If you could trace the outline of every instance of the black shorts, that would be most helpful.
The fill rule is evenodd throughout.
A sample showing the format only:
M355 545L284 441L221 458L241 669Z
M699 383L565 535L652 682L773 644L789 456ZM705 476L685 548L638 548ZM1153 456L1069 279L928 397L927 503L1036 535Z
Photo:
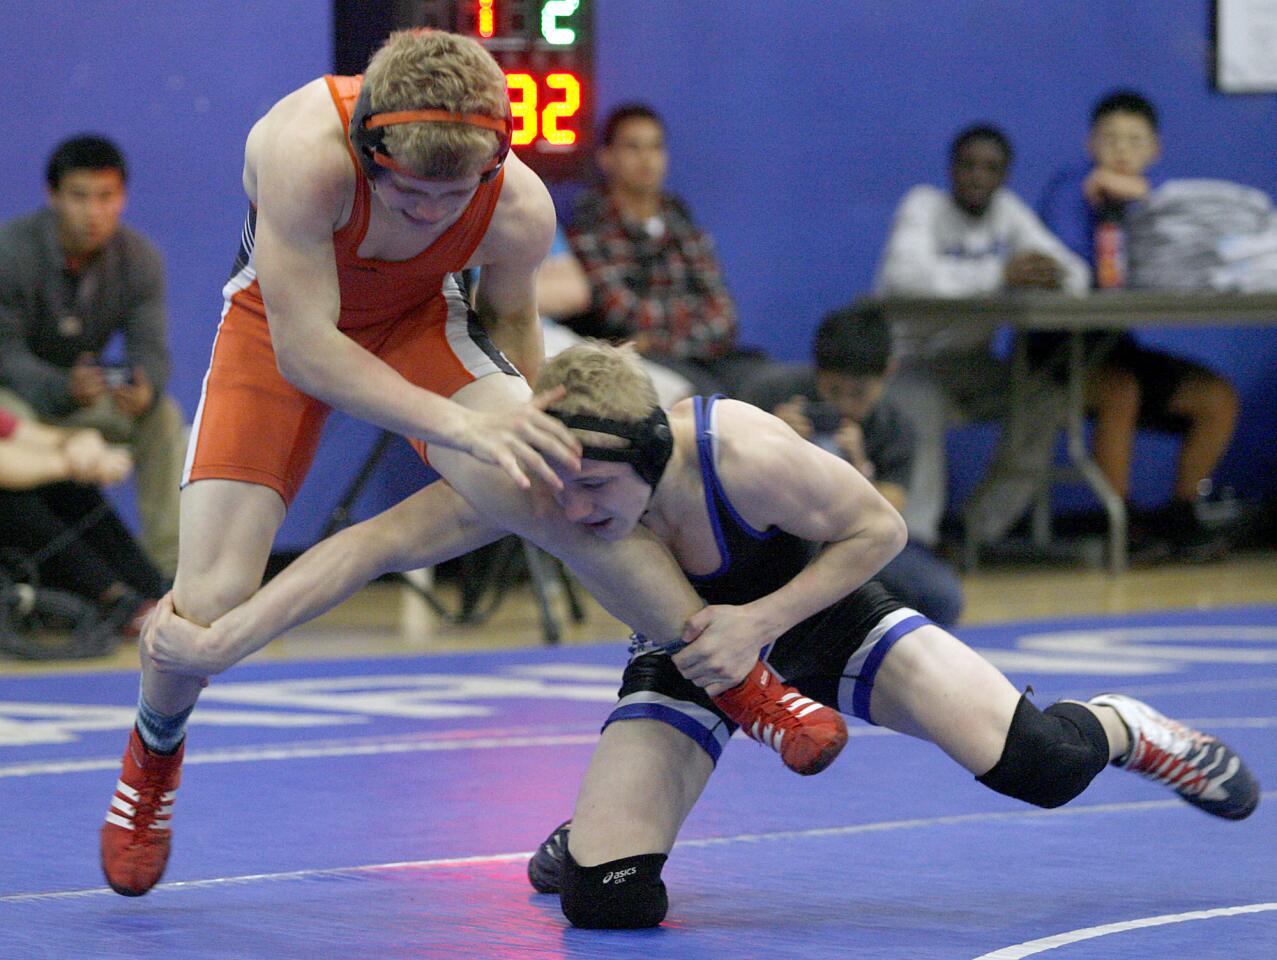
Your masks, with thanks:
M1130 337L1119 342L1102 367L1129 372L1139 384L1141 400L1138 421L1140 427L1174 433L1185 433L1190 427L1190 419L1170 409L1172 398L1184 383L1192 379L1207 380L1218 379L1217 375L1207 367L1185 358L1141 347Z
M871 581L829 608L801 622L781 636L762 657L779 677L806 696L870 723L869 698L877 669L893 644L901 637L931 621L897 601L877 582ZM617 704L603 725L626 719L654 719L670 724L697 742L715 763L737 726L716 706L704 690L682 676L666 653L640 652L631 659L624 674Z
M1189 420L1171 409L1172 398L1182 385L1190 379L1213 380L1219 377L1206 366L1182 357L1142 347L1131 334L1093 331L1084 334L1085 354L1089 358L1099 350L1105 350L1105 356L1096 374L1102 376L1104 370L1117 370L1131 374L1139 385L1141 398L1138 422L1139 427L1173 433L1185 433L1190 426ZM1063 381L1068 334L1050 332L1029 334L1029 364L1035 368L1046 368Z

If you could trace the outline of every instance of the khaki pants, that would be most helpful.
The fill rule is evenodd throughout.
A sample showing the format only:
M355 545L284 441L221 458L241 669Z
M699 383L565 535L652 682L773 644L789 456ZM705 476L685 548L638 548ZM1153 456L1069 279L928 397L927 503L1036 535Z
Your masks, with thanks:
M890 380L887 391L911 429L915 441L913 472L903 515L912 537L928 547L938 542L940 523L949 500L946 432L951 425L967 421L1000 420L1002 427L992 460L967 505L968 536L982 543L996 543L1026 513L1035 496L1049 480L1055 445L1067 411L1063 387L1039 377L1022 396L1014 394L1012 362L998 360L983 349L908 359Z
M143 547L150 559L165 577L172 578L176 570L178 552L179 498L186 443L185 421L181 410L171 397L163 394L149 411L134 420L121 414L107 396L92 406L62 417L41 417L17 394L0 387L0 407L20 417L60 427L98 429L109 442L128 446L135 463L135 478Z

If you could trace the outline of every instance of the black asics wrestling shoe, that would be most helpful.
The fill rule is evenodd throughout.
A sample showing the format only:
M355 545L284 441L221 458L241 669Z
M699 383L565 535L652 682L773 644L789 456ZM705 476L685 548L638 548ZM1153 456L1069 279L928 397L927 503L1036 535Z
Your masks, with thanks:
M528 878L533 888L540 893L550 894L559 892L561 869L567 854L568 837L571 821L569 820L559 825L537 849L528 862Z

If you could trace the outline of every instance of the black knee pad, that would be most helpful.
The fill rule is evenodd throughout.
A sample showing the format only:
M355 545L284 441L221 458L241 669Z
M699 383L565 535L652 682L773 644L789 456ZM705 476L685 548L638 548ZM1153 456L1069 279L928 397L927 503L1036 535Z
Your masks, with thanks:
M576 927L591 929L635 929L657 926L664 918L668 908L668 897L660 873L667 858L666 854L647 854L619 859L595 866L583 867L576 863L570 852L566 852L560 877L561 906L565 916Z
M997 792L1045 808L1058 807L1077 797L1109 762L1109 744L1102 726L1090 709L1075 703L1057 703L1041 712L1023 696L1017 706L1000 760L990 771L975 779Z

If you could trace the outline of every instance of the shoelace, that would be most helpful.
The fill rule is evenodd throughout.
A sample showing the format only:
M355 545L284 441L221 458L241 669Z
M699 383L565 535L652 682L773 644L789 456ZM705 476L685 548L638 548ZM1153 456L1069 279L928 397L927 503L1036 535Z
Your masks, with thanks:
M761 688L754 688L747 709L759 715L745 732L751 738L779 752L782 746L785 733L799 726L802 718L812 711L820 709L820 704L803 696L794 689L773 701Z
M544 851L559 861L563 860L566 852L566 836L570 826L570 822L557 828L543 844Z
M137 813L133 818L135 826L145 836L150 837L153 832L150 828L160 816L171 811L171 804L166 806L165 801L167 792L164 783L154 782L147 782L139 792L139 800L137 806ZM167 829L167 826L156 829Z
M1191 744L1183 754L1161 746L1148 739L1142 732L1139 736L1137 759L1130 769L1148 778L1171 787L1181 794L1198 795L1206 791L1210 786L1209 776L1224 759L1227 752L1220 747L1213 762L1203 768L1201 764L1207 759L1212 746L1218 745L1218 740L1207 735L1191 733L1183 728L1173 728L1172 732L1185 738ZM1195 756L1190 756L1194 748L1200 748ZM1179 781L1191 772L1192 776L1182 782Z
M142 767L141 772L142 783L133 789L136 793L136 798L131 801L135 809L129 819L133 824L138 839L146 843L169 828L167 823L155 827L158 818L170 816L176 791L170 782L170 778L159 771Z

